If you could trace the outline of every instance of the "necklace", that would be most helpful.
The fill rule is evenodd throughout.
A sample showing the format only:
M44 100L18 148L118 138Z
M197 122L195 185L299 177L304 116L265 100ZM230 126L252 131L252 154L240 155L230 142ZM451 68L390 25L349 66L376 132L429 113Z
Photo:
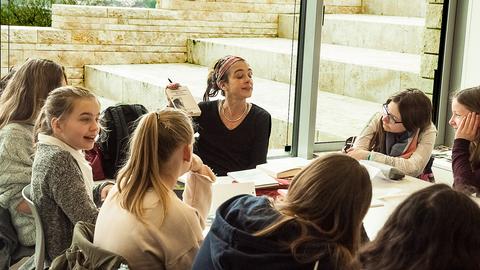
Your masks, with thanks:
M226 112L225 114L225 109L224 102L223 100L221 107L221 111L225 119L230 122L236 122L243 118L246 113L248 110L248 105L246 102L245 109L241 115L237 118L236 119L232 119L228 118ZM229 107L228 109L231 115L233 115Z

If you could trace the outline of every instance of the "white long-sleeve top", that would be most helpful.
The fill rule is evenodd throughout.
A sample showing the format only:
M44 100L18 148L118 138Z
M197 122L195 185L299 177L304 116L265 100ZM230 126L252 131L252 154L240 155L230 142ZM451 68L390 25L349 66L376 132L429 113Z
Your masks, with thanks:
M393 166L401 170L406 174L415 177L419 176L423 171L431 156L433 150L437 132L436 128L433 123L422 132L420 132L418 139L417 147L413 154L409 158L395 157L390 156L377 152L371 151L370 155L370 159L378 162ZM373 117L366 127L357 138L353 147L360 149L367 150L371 141L379 126L378 123L383 115L379 114L377 116Z

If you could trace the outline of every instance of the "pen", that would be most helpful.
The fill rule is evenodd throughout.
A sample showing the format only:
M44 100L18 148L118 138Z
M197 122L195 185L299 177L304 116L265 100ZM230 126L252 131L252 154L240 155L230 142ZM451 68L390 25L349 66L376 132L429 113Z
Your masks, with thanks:
M169 78L167 78L170 83L173 83L171 79Z

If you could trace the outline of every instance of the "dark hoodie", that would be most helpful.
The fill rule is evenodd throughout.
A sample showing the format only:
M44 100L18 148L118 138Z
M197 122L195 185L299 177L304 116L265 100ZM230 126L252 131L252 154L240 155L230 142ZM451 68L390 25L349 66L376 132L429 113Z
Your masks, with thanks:
M258 269L274 269L283 270L304 269L313 270L316 262L302 264L296 261L287 245L282 243L289 243L299 235L299 228L292 223L284 226L273 234L266 237L257 237L252 234L259 231L275 221L280 214L272 207L267 197L255 197L248 195L240 195L229 200L222 204L217 211L215 219L207 236L195 259L192 269L196 270L243 269L253 270ZM334 269L327 258L320 262L318 269ZM315 253L325 247L320 243L314 249ZM306 258L311 258L308 253L305 249Z

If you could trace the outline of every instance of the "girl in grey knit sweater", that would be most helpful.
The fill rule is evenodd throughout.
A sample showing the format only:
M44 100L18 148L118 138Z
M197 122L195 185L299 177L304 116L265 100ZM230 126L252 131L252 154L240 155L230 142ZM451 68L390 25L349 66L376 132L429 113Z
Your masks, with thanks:
M52 90L65 84L66 80L63 67L52 61L43 59L29 59L18 69L9 81L0 99L0 207L8 209L20 243L24 246L33 246L35 242L35 227L33 218L28 207L22 197L21 192L23 188L30 183L34 150L33 145L33 124L48 94Z
M35 135L37 142L37 149L33 163L32 182L32 199L37 206L41 217L45 235L47 263L65 251L71 243L74 225L79 221L95 223L98 211L93 199L93 179L91 167L85 159L83 151L93 148L94 142L99 130L98 120L100 112L100 107L98 101L92 93L81 87L64 86L56 89L50 93L36 123L35 130Z

